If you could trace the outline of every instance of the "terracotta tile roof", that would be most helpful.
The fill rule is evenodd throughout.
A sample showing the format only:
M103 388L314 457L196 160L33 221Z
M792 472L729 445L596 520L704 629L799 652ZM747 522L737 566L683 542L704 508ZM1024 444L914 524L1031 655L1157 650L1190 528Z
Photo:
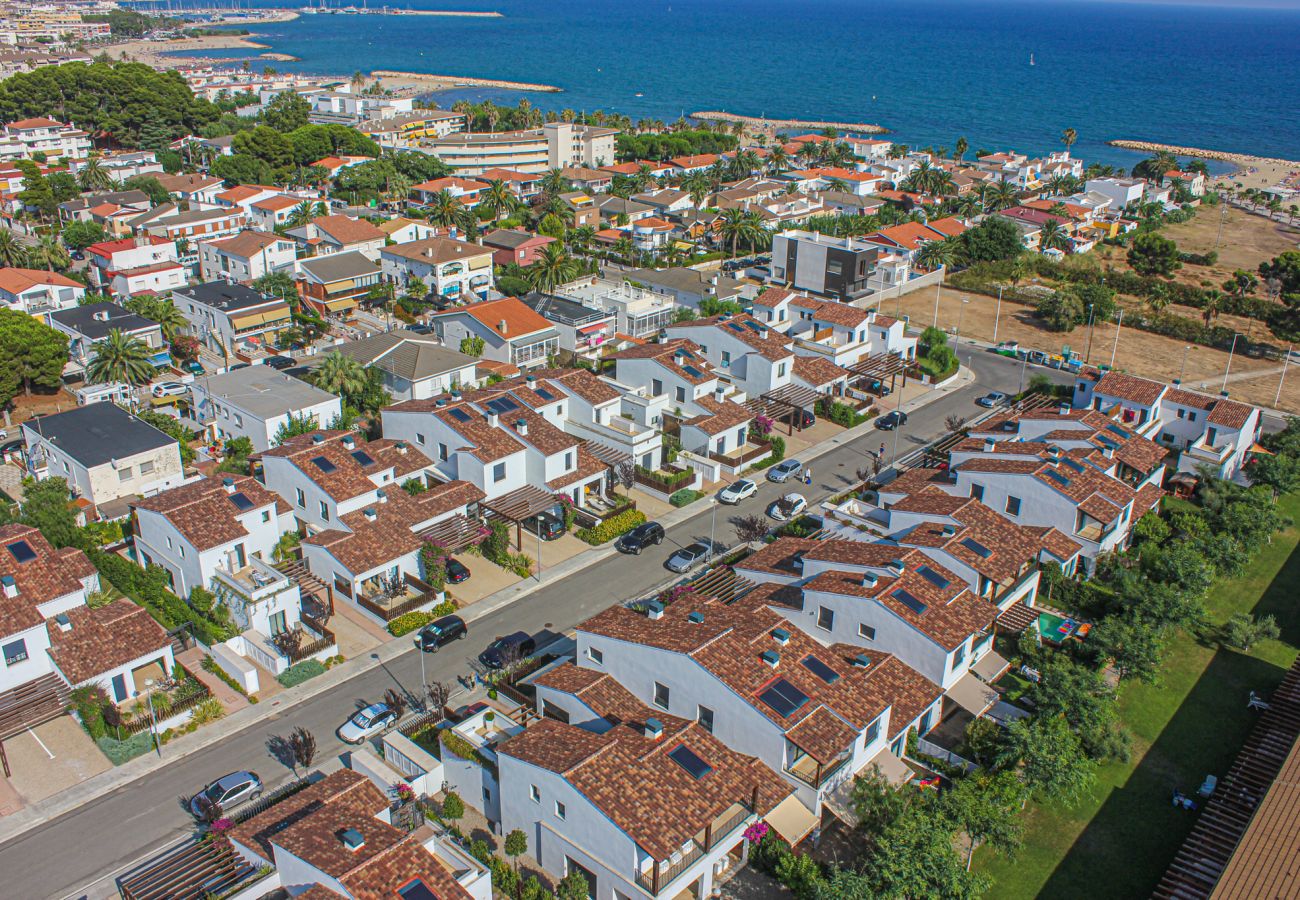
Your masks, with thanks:
M749 423L755 415L748 408L727 398L720 402L710 396L695 398L694 403L706 412L686 420L682 424L698 428L708 434L713 436Z
M479 245L445 237L433 237L385 247L382 253L427 264L438 264L484 256L490 257L492 250Z
M443 315L468 314L483 325L502 337L512 339L551 329L552 324L515 297L508 297L498 300L482 301L439 314Z
M489 185L480 181L458 177L450 176L420 183L412 186L410 190L431 193L436 193L446 189L456 188L467 193L473 193L486 190Z
M1233 429L1240 429L1245 426L1256 409L1250 405L1226 399L1221 399L1216 401L1207 420L1208 423Z
M717 379L717 375L694 341L684 338L674 338L662 343L654 344L641 344L623 349L606 357L615 361L629 359L653 359L674 372L679 377L691 384L700 384ZM686 370L688 365L695 370L695 374Z
M238 185L216 195L217 199L231 203L237 204L272 189L261 186L245 185Z
M387 798L365 777L349 769L341 769L237 825L227 833L231 839L260 854L269 862L274 858L270 843L282 829L304 820L317 810L335 802L346 802L354 809L359 805L372 817L388 807Z
M67 632L55 621L46 621L50 644L49 654L69 682L75 685L169 646L170 639L166 632L145 609L126 598L120 598L96 610L82 604L67 611L71 627Z
M365 494L381 486L371 480L370 476L393 468L393 488L412 473L432 466L432 462L420 451L403 441L384 439L368 442L358 440L351 432L323 430L297 436L276 447L263 452L260 457L283 457L291 460L298 469L337 502ZM326 472L313 462L318 456L333 464L333 470ZM365 465L352 453L362 451L374 461L371 465ZM350 448L343 443L348 438L353 438L354 446Z
M907 558L912 551L883 543L843 539L828 539L818 542L803 555L806 560L837 565L847 565L877 568L885 566L892 561L902 558Z
M734 569L739 572L749 571L798 578L803 570L800 561L803 556L822 542L818 540L783 536L764 546L735 564Z
M18 120L7 124L5 128L21 130L56 127L63 128L70 128L70 126L47 117L37 117Z
M596 691L588 688L581 697L598 715L608 712L620 723L601 735L546 717L497 747L497 753L557 772L655 860L668 859L703 828L739 803L749 804L757 791L760 816L792 794L794 790L759 760L733 751L694 722L671 717L645 707L615 683L609 693L616 698L610 710ZM712 769L702 777L695 778L669 755L684 746ZM645 734L645 721L655 717L663 727L663 735L655 740Z
M367 220L343 215L331 215L312 219L311 224L344 246L352 244L384 240L385 232Z
M0 638L39 626L44 620L37 607L41 604L84 590L83 579L91 578L97 572L84 553L71 547L56 551L35 527L16 523L0 526L0 577L13 578L19 595L12 599L0 594ZM21 563L14 551L22 552L18 542L24 542L36 558Z
M754 307L777 308L780 304L793 297L798 296L793 290L777 287L766 287L753 301Z
M1047 527L1028 527L1038 535L1044 550L1063 562L1067 562L1083 550L1082 546L1055 528Z
M817 319L851 329L855 329L870 319L872 312L835 301L824 301L802 295L795 295L791 301L791 306L812 312Z
M199 551L211 549L248 536L248 531L240 521L241 516L260 512L270 508L273 515L288 508L284 501L251 476L216 475L164 491L154 496L133 501L131 505L136 508L156 512L164 516L183 537ZM241 495L253 505L241 510L231 498L236 494Z
M553 491L557 491L569 486L582 482L604 473L609 468L606 464L592 454L589 450L580 447L578 451L575 471L547 481L547 488Z
M283 240L279 235L271 232L245 230L230 238L211 242L208 244L224 253L245 258L251 258L266 248Z
M722 314L668 325L667 330L671 334L675 331L687 329L714 328L740 341L758 352L764 357L772 361L790 358L794 353L787 337L747 314L734 315Z
M277 212L293 208L305 201L300 198L283 195L278 195L271 197L259 200L251 204L251 208Z
M793 376L811 387L816 388L831 384L837 381L851 377L851 373L827 359L819 356L800 356L796 355L793 362L792 370Z
M559 385L565 390L581 398L590 404L597 405L617 400L621 395L619 391L587 369L575 368L571 369L556 369L533 372L539 380L545 380Z
M1148 379L1113 371L1105 374L1094 388L1094 393L1127 401L1150 407L1155 405L1167 388L1165 384Z
M892 481L882 487L882 492L889 494L909 494L920 490L927 486L934 484L941 484L952 485L951 478L947 470L934 468L915 468L907 470Z
M539 181L543 177L539 174L529 174L506 168L496 167L485 170L480 177L490 180L500 180L510 182L519 182L523 183Z
M43 270L14 267L0 268L0 289L13 294L18 294L37 285L46 285L60 287L70 287L84 289L84 285L60 274Z
M413 832L406 835L386 853L376 856L339 879L354 900L389 900L414 881L422 881L439 900L472 900L472 896L455 878L442 862L421 844Z
M451 415L450 408L435 411L435 415L445 424L467 441L467 445L456 449L465 449L482 462L494 462L522 451L524 446L512 430L489 424L487 416L468 404L458 407L470 415L468 421L462 421ZM406 404L398 404L399 409Z
M1160 500L1167 492L1158 485L1148 483L1142 486L1138 491L1134 499L1134 506L1133 517L1137 518L1156 507Z
M718 161L719 157L713 154L699 154L672 158L670 162L679 167L685 168L709 167Z

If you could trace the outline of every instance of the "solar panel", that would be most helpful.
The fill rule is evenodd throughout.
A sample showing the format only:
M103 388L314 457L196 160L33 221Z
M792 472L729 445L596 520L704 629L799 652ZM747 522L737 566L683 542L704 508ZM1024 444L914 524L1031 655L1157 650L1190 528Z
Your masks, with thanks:
M928 606L904 589L900 588L892 592L891 596L912 611L918 614L926 612Z
M229 496L230 501L241 511L247 511L253 508L254 504L243 492L237 492Z
M1085 467L1073 459L1062 459L1061 463L1078 473L1082 473Z
M962 541L962 545L982 558L988 559L991 555L991 550L972 538L967 538Z
M743 323L747 328L757 333L761 333L763 331L763 327L759 323L747 321Z
M471 418L467 412L458 407L450 410L449 413L455 420L462 422L469 422Z
M556 399L555 395L545 388L541 387L534 388L535 393L544 400L550 402Z
M1118 448L1120 446L1117 442L1103 434L1098 434L1097 438L1099 442L1108 447L1114 449Z
M504 414L519 409L518 404L508 397L501 397L487 402L485 405L488 410L500 414Z
M1131 436L1129 432L1120 426L1113 424L1106 425L1106 430L1126 439Z
M814 656L810 655L805 657L801 660L801 664L825 683L831 684L838 680L840 676L821 660Z
M376 464L373 459L365 450L355 450L350 454L357 463L363 467L368 467Z
M26 540L19 540L5 546L18 563L26 563L36 559L36 554Z
M418 878L409 884L399 888L397 892L399 897L403 900L438 900L437 896L425 883L422 879Z
M329 460L323 456L317 456L310 461L322 472L327 474L336 471L336 466Z
M694 779L698 780L712 771L711 767L688 747L684 744L680 744L667 755L690 774Z
M950 580L944 577L934 569L928 566L922 566L917 570L920 575L940 589L946 588L951 584Z
M1069 486L1070 482L1069 478L1056 471L1048 469L1050 470L1045 470L1043 474L1050 479L1062 486Z
M784 679L777 679L759 695L759 699L779 715L787 718L800 709L809 699L804 693Z
M683 367L686 372L693 377L703 377L702 372L696 368L688 365Z
M739 323L731 322L727 324L728 328L734 331L739 333L743 333L743 327Z

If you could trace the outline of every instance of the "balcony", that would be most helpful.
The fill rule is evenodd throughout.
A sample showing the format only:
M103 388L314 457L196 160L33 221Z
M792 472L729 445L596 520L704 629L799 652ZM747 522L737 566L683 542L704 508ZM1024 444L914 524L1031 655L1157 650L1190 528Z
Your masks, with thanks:
M653 896L676 894L674 882L708 853L720 845L730 844L752 816L753 801L734 803L730 808L711 822L690 841L689 847L665 860L655 860L647 871L637 871L636 884Z
M772 451L770 443L755 441L751 438L743 447L722 453L712 452L708 454L709 458L732 468L736 468L770 455Z
M845 752L825 766L806 753L801 756L791 765L784 770L802 782L814 788L819 788L828 781L849 762L852 754Z

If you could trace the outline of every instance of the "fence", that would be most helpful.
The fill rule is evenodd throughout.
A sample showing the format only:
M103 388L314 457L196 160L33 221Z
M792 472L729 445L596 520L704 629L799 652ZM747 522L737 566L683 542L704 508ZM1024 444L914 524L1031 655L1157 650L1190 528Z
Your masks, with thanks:
M144 700L146 707L143 713L131 719L124 719L118 729L127 736L133 735L149 729L152 721L160 723L190 710L211 697L209 689L186 670L178 663L174 668L174 673L182 673L186 693L178 699L169 698L169 704L165 709L159 708L151 715L148 706L148 699ZM156 696L154 702L158 703Z
M425 607L438 602L438 597L436 593L426 593L386 609L363 597L357 596L356 601L359 606L385 622L389 622L407 613L417 611Z
M295 650L287 654L292 665L337 645L336 635L320 621L304 614L301 620L306 629L319 635L318 639L303 644Z
M935 758L969 772L974 771L977 767L974 763L945 748L919 737L915 745L918 752Z
M244 822L265 811L276 804L310 786L311 782L304 779L293 782L242 807L228 817L237 824Z

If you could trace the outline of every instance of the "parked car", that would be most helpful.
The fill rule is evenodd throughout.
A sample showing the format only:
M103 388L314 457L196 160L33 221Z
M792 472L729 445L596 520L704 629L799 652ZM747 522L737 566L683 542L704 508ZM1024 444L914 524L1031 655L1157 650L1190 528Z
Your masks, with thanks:
M873 379L867 386L868 391L882 397L889 396L892 392L892 388L879 379Z
M396 725L398 717L396 711L383 703L375 703L367 706L353 714L337 731L337 735L343 742L351 744L360 744L372 737L386 731Z
M889 431L906 424L908 420L907 413L896 410L876 419L875 426L877 429Z
M645 522L619 537L615 545L619 551L636 555L647 547L660 544L665 539L665 532L662 526L655 522Z
M520 631L495 639L479 656L477 660L489 669L501 669L509 662L522 660L536 651L535 639L525 632Z
M422 651L429 652L435 652L442 646L455 640L465 639L468 630L465 622L460 617L453 615L448 615L435 620L422 628L419 632L417 644Z
M789 521L797 517L807 509L807 500L801 494L792 492L787 494L773 502L768 509L768 515L778 521Z
M776 483L783 483L803 470L803 465L799 460L793 459L789 459L778 463L768 469L766 476L767 480Z
M747 479L741 479L728 485L721 490L718 495L718 501L727 504L736 504L754 495L757 491L758 487L756 483Z
M1007 394L997 391L993 391L975 400L978 405L985 408L993 408L1003 403L1007 400Z
M205 370L201 363L196 360L191 360L182 364L181 368L185 371L196 376L205 374Z
M488 708L488 703L480 701L473 704L467 705L463 705L455 709L447 718L453 723L459 723Z
M542 540L549 541L555 540L565 534L564 519L549 512L544 512L527 519L522 523L523 529L540 536Z
M245 802L259 798L263 792L263 785L258 775L250 771L237 771L224 776L209 784L201 791L193 796L189 802L189 809L197 817L203 814L203 798L220 806L223 811Z
M681 574L687 572L701 562L712 556L713 550L707 542L695 542L678 550L671 555L666 563L667 568L676 573Z
M284 370L293 367L297 362L291 357L283 355L269 356L263 362L263 364L277 370Z
M11 456L19 454L25 447L25 440L20 439L9 441L0 445L0 459L7 459Z
M188 387L184 383L173 381L164 381L152 385L151 392L153 396L158 398L183 395L188 391Z
M808 428L815 424L816 419L814 413L808 410L800 410L798 420L797 427L801 428Z
M444 559L444 564L446 575L446 582L453 584L459 584L469 579L471 573L466 566L454 558L449 556Z

